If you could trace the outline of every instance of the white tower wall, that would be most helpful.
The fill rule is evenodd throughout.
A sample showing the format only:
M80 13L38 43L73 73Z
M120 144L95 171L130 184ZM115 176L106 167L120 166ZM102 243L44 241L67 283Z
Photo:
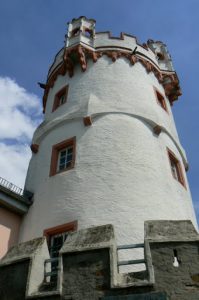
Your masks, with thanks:
M46 105L45 120L36 131L32 143L39 145L39 151L32 156L26 180L26 189L34 192L34 202L23 222L21 233L21 242L42 235L44 229L77 220L79 229L91 226L110 223L115 226L118 244L138 242L143 240L144 220L156 219L177 220L190 219L197 226L184 166L188 165L186 155L179 141L175 126L169 101L165 94L165 90L153 72L147 72L145 67L139 62L132 66L126 58L120 57L114 62L108 57L104 55L94 63L89 59L86 71L82 73L80 66L76 64L72 78L67 75L58 75L53 86L49 91ZM76 137L76 159L74 168L53 176L49 176L52 146L74 136ZM186 183L186 188L179 182L173 178L167 152L167 147L173 152L180 162ZM57 92L65 85L69 85L67 102L52 112L54 98ZM168 112L158 105L154 91L154 87L164 95ZM84 116L91 116L93 125L85 127L83 121ZM153 128L158 125L162 128L160 134L155 134Z

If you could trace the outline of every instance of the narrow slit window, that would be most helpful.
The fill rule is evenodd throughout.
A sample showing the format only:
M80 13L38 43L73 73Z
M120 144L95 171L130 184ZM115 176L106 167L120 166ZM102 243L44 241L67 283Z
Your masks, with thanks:
M171 150L167 149L168 150L168 154L171 168L171 172L174 179L175 179L179 182L186 188L185 181L183 174L183 173L180 161L177 158Z
M73 29L71 36L71 37L75 37L79 35L81 33L80 28L81 27L76 27L78 28Z
M90 29L86 27L85 26L83 32L86 37L91 38L93 37L93 33L92 29Z
M168 111L165 98L164 97L155 87L154 89L155 93L157 102L162 108L163 109L167 112L168 112Z
M175 267L179 267L181 262L178 257L178 254L176 249L174 249L173 252L173 266Z

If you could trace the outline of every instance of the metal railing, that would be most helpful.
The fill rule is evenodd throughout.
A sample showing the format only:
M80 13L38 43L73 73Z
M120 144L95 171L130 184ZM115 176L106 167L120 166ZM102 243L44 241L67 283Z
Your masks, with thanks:
M6 188L11 191L21 196L23 196L23 194L24 190L21 188L20 188L14 184L1 177L0 178L0 184L1 186Z
M118 261L118 266L137 264L141 264L146 263L145 260L146 259L136 259L132 260L128 260L122 261ZM121 250L133 249L138 248L144 248L144 243L140 243L138 244L122 245L118 246L117 249L118 251Z
M44 262L44 282L47 282L48 281L47 279L49 276L49 281L57 281L55 280L57 280L59 264L59 257L55 257L55 258L46 259Z

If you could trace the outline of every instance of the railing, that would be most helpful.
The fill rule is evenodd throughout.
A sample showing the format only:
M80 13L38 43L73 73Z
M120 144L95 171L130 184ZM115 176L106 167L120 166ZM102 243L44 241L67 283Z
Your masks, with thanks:
M133 260L128 260L122 261L118 261L118 266L137 264L142 264L144 263L145 265L145 259L137 259ZM118 246L117 249L118 251L121 250L133 249L138 248L144 248L144 243L139 243L141 244L136 244L124 245Z
M53 282L57 281L58 272L59 262L59 257L55 257L55 258L46 259L44 262L44 282L50 281L52 282L53 280ZM47 271L50 269L52 271ZM49 277L49 280L46 279Z
M21 196L23 196L23 192L24 192L22 188L20 188L12 183L1 177L0 178L0 184L1 186L6 188L11 191Z

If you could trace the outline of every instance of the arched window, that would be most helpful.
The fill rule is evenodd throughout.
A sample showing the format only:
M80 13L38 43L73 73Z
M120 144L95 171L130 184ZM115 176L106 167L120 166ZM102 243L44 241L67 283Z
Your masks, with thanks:
M93 31L90 29L86 27L84 29L84 35L89 38L92 38L93 36Z
M78 28L73 29L71 36L72 37L78 36L80 33L80 27L76 27Z

